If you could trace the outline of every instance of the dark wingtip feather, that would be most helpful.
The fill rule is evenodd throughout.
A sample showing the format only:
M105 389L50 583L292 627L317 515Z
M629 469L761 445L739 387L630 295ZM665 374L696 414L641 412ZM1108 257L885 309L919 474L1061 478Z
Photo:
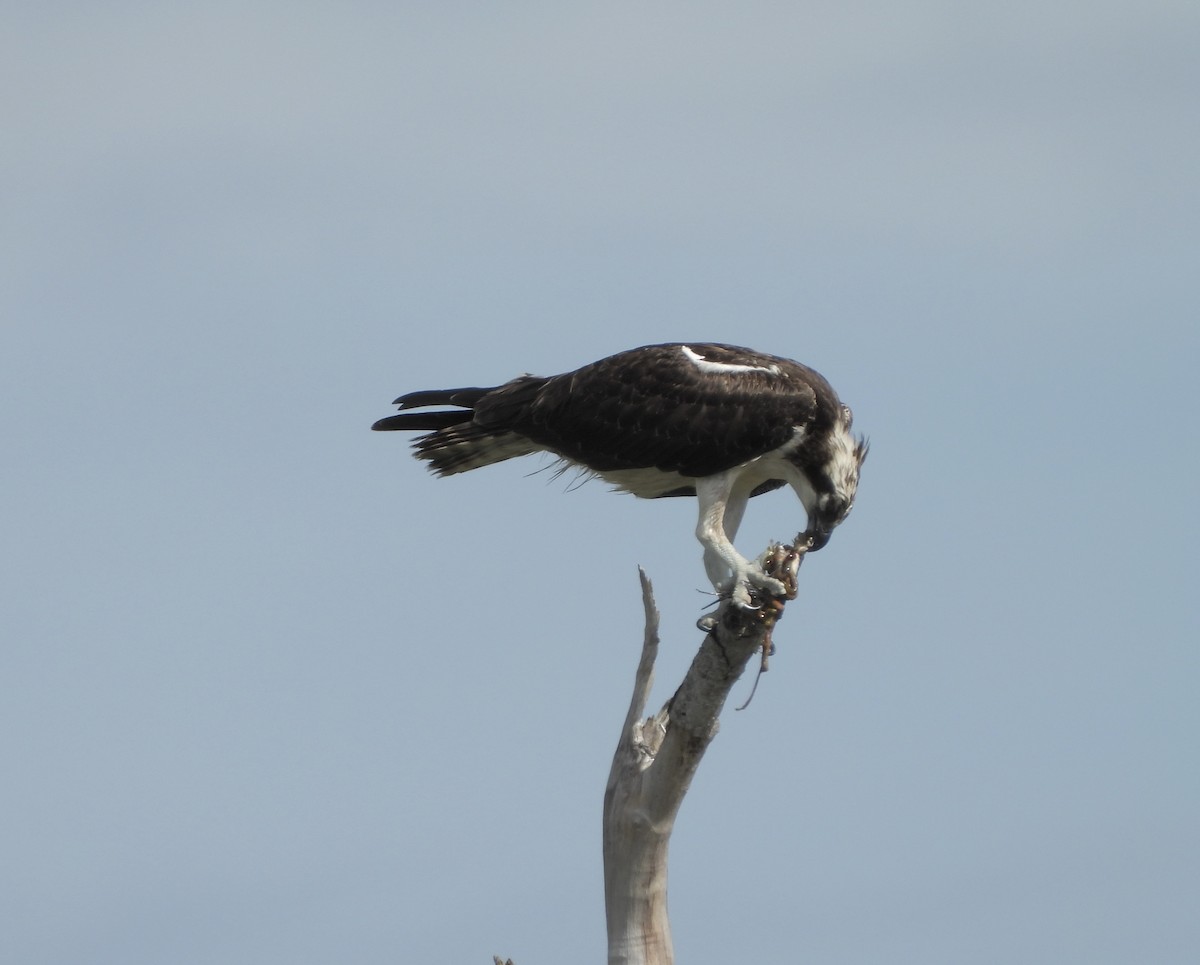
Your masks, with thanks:
M406 413L389 416L376 421L371 428L376 431L419 430L433 431L471 421L473 414L469 411L436 411L425 413Z

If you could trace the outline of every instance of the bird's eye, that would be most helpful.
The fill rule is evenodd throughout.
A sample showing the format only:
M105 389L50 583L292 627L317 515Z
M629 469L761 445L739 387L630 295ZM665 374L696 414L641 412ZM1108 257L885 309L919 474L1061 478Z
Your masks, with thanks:
M822 497L821 502L821 509L823 514L827 517L831 519L840 521L846 514L849 510L850 502L841 496L831 493Z

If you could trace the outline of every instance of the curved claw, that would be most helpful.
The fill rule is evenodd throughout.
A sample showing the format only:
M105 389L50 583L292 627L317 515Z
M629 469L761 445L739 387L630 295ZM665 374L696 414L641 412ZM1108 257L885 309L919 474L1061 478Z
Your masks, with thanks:
M749 579L740 581L723 589L720 595L742 610L755 612L763 610L763 601L772 598L785 597L788 591L783 583L773 578L764 576L758 579Z
M771 544L758 560L739 566L733 576L716 586L718 599L729 602L740 610L763 615L781 609L784 602L796 598L798 570L805 554L811 549L812 541L810 534L803 533L796 536L795 545Z

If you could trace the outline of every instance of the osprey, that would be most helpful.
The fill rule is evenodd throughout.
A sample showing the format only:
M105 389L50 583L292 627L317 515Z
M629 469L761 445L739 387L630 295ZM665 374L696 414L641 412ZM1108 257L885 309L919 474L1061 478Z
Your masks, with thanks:
M394 400L401 410L424 409L385 417L372 425L374 430L425 430L414 442L415 455L442 477L536 452L546 452L641 498L694 495L700 507L696 538L703 544L705 570L716 591L743 607L752 607L751 589L782 595L784 585L737 552L732 543L750 497L789 485L805 507L810 550L819 550L852 508L867 444L851 434L852 414L821 374L798 362L730 345L695 342L648 345L615 355L553 378L522 375L499 386L417 391Z

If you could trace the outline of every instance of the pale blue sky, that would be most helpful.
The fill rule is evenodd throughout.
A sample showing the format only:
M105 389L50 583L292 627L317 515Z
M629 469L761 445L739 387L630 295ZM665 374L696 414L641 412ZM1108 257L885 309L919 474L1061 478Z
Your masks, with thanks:
M1200 121L1200 12L1193 3L752 3L11 5L1 41L0 426L2 430L0 794L0 959L30 965L317 965L322 963L604 961L599 805L641 642L637 564L655 580L665 627L656 703L668 697L695 650L704 579L689 501L648 503L536 474L536 461L438 481L409 458L403 439L367 431L401 391L559 372L633 345L666 340L726 340L801 359L830 377L873 442L854 516L803 570L800 596L776 635L779 651L750 711L728 715L682 810L673 844L670 904L680 962L1189 963L1200 959L1200 638L1195 599ZM753 502L739 545L750 553L804 525L796 500L779 492Z

